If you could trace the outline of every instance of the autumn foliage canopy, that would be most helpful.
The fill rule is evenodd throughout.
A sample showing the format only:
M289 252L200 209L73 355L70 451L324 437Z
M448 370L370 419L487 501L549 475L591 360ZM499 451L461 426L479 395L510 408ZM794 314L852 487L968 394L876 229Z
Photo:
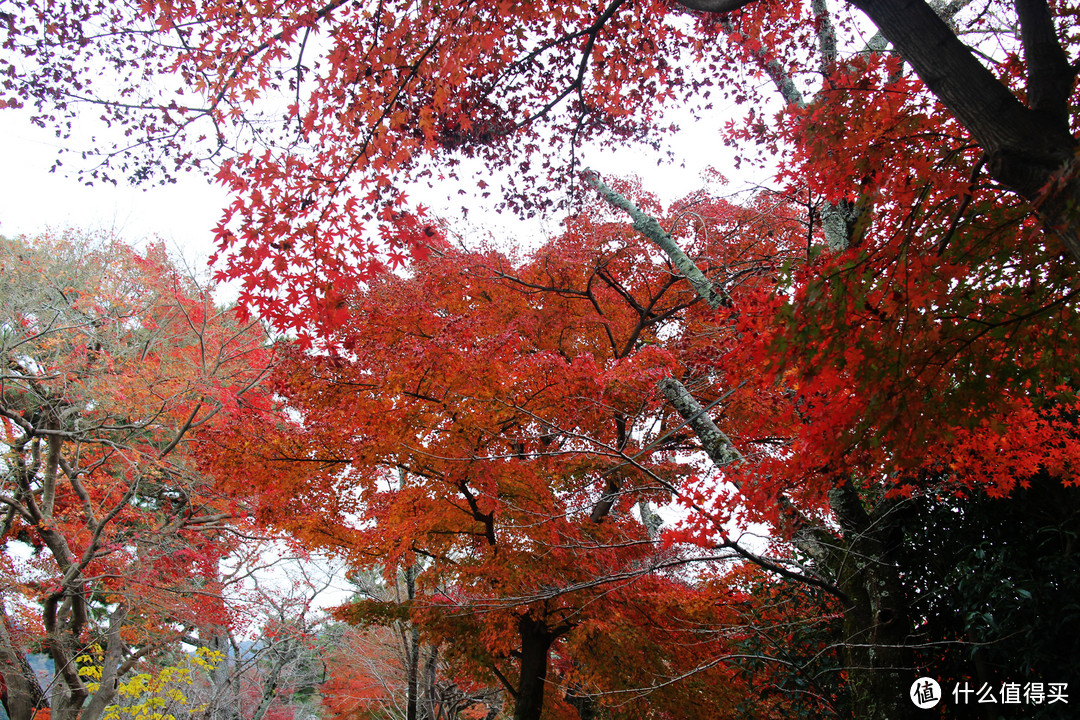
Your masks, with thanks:
M745 656L735 631L662 659L666 679L591 664L600 636L613 643L632 616L732 627L744 602L766 608L777 590L752 574L764 570L814 589L818 616L829 616L850 703L865 717L907 718L909 676L930 664L923 642L969 642L993 608L934 629L922 602L930 592L913 574L912 549L931 545L926 517L953 506L976 528L990 502L1062 489L1065 499L1023 505L1026 519L1068 537L1078 481L1076 262L1080 262L1075 3L1053 0L782 2L759 0L556 2L160 2L67 4L40 0L3 16L11 62L2 102L30 106L39 122L62 126L87 100L133 137L91 154L96 179L167 180L182 169L201 168L229 188L233 199L216 231L218 277L240 280L242 308L301 338L272 380L284 417L250 406L207 435L199 466L231 489L257 488L257 518L396 581L405 568L418 586L405 606L361 605L346 613L354 622L409 619L437 644L452 639L461 673L506 687L520 720L541 717L548 668L562 691L557 712L587 714L622 682L661 689L671 677L720 667L706 658ZM737 164L776 167L771 188L721 199L721 182L672 204L650 197L650 177L623 183L583 169L593 141L662 146L674 109L717 125L716 144L733 147ZM565 211L562 228L533 254L461 247L409 194L466 180L519 215ZM706 715L743 712L733 670ZM747 547L730 521L757 521L771 528L766 549ZM834 690L819 686L813 712L843 712ZM1064 540L1040 547L1071 568L1076 554ZM734 555L759 569L708 575ZM973 529L958 563L976 557ZM686 617L673 612L672 596L685 597ZM717 120L717 106L743 110Z

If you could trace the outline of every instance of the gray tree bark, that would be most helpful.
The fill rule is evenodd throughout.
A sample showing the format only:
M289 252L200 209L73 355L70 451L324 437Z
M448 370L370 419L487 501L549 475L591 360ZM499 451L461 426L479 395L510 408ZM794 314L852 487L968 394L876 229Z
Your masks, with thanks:
M795 545L815 559L826 579L782 573L787 577L799 579L831 591L844 599L843 654L848 679L847 688L859 718L870 720L915 720L918 709L905 696L913 668L908 641L910 624L896 563L892 561L891 526L886 520L889 506L882 502L871 519L854 488L847 481L830 491L830 504L841 531L839 537L828 528L805 517L783 494L776 499L781 531L791 535ZM744 456L682 384L674 378L664 378L657 387L698 438L704 450L717 468L742 466L746 461ZM634 219L634 227L668 254L677 268L694 265L688 278L700 297L713 304L720 296L712 284L661 228L658 223L593 175L588 178L609 203L628 212ZM781 571L778 567L762 565L768 570ZM741 490L738 479L728 478Z

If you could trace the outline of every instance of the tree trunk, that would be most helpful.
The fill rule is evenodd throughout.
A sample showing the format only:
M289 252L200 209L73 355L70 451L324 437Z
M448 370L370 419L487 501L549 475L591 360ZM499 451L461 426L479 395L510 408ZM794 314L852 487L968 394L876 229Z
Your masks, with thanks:
M531 615L526 614L519 619L519 630L522 643L521 648L520 673L517 695L515 701L514 720L540 720L543 704L549 651L558 633L549 629L543 621L534 620Z
M418 701L419 649L419 628L411 622L408 631L402 633L404 642L407 668L407 689L406 720L418 720ZM405 567L404 576L408 600L413 601L415 597L416 564Z
M10 720L30 720L43 697L43 693L31 668L23 655L11 637L6 614L0 604L0 673L6 686L7 696L7 712Z
M419 657L420 653L419 638L419 629L414 623L409 629L406 652L407 662L407 695L406 720L418 720L419 696Z
M439 694L436 685L437 679L438 659L439 647L430 647L425 658L423 684L421 695L421 707L423 711L421 715L421 720L438 720L439 712ZM417 634L417 643L419 639Z
M216 626L209 632L208 649L222 653L222 660L211 670L210 677L214 690L207 720L236 720L239 716L239 704L236 685L231 675L231 664L239 665L241 660L236 653L232 652L232 643L227 629L221 626Z
M49 596L44 603L43 612L44 623L47 634L46 646L54 664L54 678L50 694L51 720L76 720L89 694L82 680L78 675L75 660L81 647L79 634L85 623L80 611L82 599L81 595L59 593Z
M919 717L920 711L907 696L911 684L916 678L909 644L911 623L897 567L892 558L896 545L893 528L888 520L892 503L883 500L871 515L867 512L859 495L849 482L829 492L830 504L843 532L843 544L836 549L833 562L837 585L851 599L843 615L843 656L847 677L847 688L856 716L862 720L902 720Z
M106 647L102 661L102 674L98 690L92 696L80 715L80 720L98 720L104 713L109 704L113 701L120 678L118 674L123 658L123 641L121 635L123 624L127 617L127 605L122 601L113 612L107 633Z
M908 697L909 687L917 677L912 668L911 653L907 645L906 618L885 618L882 609L890 605L892 599L885 588L889 585L880 568L869 570L852 566L851 572L841 579L840 585L853 600L853 604L845 609L843 624L844 644L842 655L847 676L846 688L856 717L862 720L916 720L921 712ZM858 564L877 564L878 558L863 558Z

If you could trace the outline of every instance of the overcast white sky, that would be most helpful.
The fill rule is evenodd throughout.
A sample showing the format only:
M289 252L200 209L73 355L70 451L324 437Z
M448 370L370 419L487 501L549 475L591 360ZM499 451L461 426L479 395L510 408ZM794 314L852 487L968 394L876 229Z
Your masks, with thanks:
M61 143L53 133L31 126L20 111L0 110L0 155L4 160L4 171L0 176L0 234L11 236L38 233L47 227L58 228L72 227L112 230L133 243L150 236L159 236L172 246L191 248L183 254L190 260L206 257L212 246L212 229L218 220L226 199L225 193L202 177L192 174L176 185L146 189L106 185L87 187L75 178L49 172Z

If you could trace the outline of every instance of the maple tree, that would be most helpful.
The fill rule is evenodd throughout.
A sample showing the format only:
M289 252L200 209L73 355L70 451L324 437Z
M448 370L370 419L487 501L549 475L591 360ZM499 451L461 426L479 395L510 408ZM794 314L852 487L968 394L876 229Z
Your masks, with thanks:
M29 720L37 707L48 708L55 719L99 719L116 700L119 680L200 629L232 622L221 596L223 581L218 563L237 548L246 519L241 496L226 494L197 469L190 441L242 406L268 403L260 384L274 356L259 323L236 323L232 312L217 308L208 291L172 266L160 244L138 252L114 238L70 233L0 242L0 342L4 364L0 376L0 420L5 448L0 489L0 538L3 542L0 665L7 691L7 711L14 720ZM46 698L24 660L34 647L48 655L57 671ZM96 668L93 683L80 667Z
M566 222L565 231L524 261L440 246L407 277L385 276L349 299L327 355L295 354L283 365L276 392L296 414L296 423L258 441L239 423L214 440L225 468L243 465L254 479L284 489L278 503L260 508L260 517L313 544L337 549L357 565L397 571L423 557L431 564L418 577L425 601L385 607L362 604L348 612L353 621L411 618L461 667L500 677L521 718L591 713L620 692L649 687L647 667L686 668L687 678L721 672L727 692L711 699L708 714L722 718L753 693L738 680L771 677L762 667L740 676L732 634L700 647L704 656L679 657L680 641L648 643L648 627L701 599L715 613L695 626L729 627L738 623L728 595L733 575L711 586L672 581L665 568L738 557L833 597L833 628L805 642L841 650L845 696L822 692L829 712L852 706L865 717L904 717L915 711L904 693L920 663L934 663L915 648L955 641L956 625L916 627L925 578L915 578L929 541L907 509L916 497L1008 495L1043 473L1058 483L1075 484L1075 403L1066 373L1076 318L1051 271L1041 287L1014 290L1014 277L1001 278L1002 250L983 242L983 225L927 223L927 238L901 237L903 251L954 232L968 273L895 277L894 233L863 228L860 247L843 254L824 252L825 237L798 199L764 193L741 206L700 193L665 209L632 185L609 186L593 175L600 198ZM732 519L771 524L781 549L769 557L751 552L730 535ZM597 649L623 636L620 658L635 644L651 650L616 668L590 666ZM681 503L685 515L658 538L651 503ZM1006 206L994 233L1042 237ZM1015 331L985 332L998 312L1023 318ZM665 693L651 692L638 716L666 707ZM536 681L559 683L563 697L535 693ZM689 707L691 679L667 695ZM696 447L708 454L714 470L681 454ZM964 308L963 321L940 322L953 302ZM744 595L761 627L769 615ZM919 297L916 280L938 289ZM769 711L792 713L790 698ZM992 403L986 399L986 383L998 383ZM837 335L810 343L808 333ZM764 584L757 599L779 592ZM719 430L715 415L737 436Z
M696 584L679 581L678 567L754 555L729 537L705 559L657 545L658 519L649 505L679 494L693 466L678 457L689 436L667 425L673 416L653 390L656 381L674 371L683 352L707 352L717 341L709 308L634 234L598 205L568 221L565 232L520 265L494 253L468 253L442 245L407 278L386 276L349 300L349 314L335 332L329 355L293 354L278 368L275 390L296 421L272 430L259 414L218 431L212 441L219 476L240 477L232 468L245 467L244 482L275 487L276 497L258 508L258 517L310 544L336 550L357 566L416 576L403 600L358 603L343 613L354 622L395 624L409 620L457 668L482 686L497 678L512 700L516 719L594 713L613 691L630 693L617 711L639 717L665 711L734 717L741 673L718 658L739 656L721 629L705 640L693 628L736 624L735 602L751 600L718 580ZM762 210L776 201L741 207L699 194L671 212L686 219L695 247L729 283L728 295L773 285L784 264L802 253L799 224ZM692 702L701 683L722 682L726 690ZM699 684L664 683L657 677L696 676ZM774 237L773 249L760 247L755 230ZM554 681L564 690L553 697L543 688ZM742 412L754 413L758 402L749 398ZM612 659L633 656L633 662L612 666Z
M967 227L962 272L947 269L948 255L939 251L935 268L927 272L915 248L939 246L941 234L952 235L957 224L928 222L921 238L905 228L861 229L857 247L842 255L808 253L807 263L793 273L792 282L759 299L775 311L763 313L751 297L722 308L723 284L714 287L661 228L595 177L592 181L610 203L633 214L636 228L671 255L701 296L739 331L737 343L716 347L696 360L710 373L704 394L671 377L658 387L695 432L704 449L736 491L704 490L722 510L703 516L689 528L701 544L715 543L716 523L742 504L753 517L769 522L802 553L814 576L828 581L844 603L843 640L851 705L866 717L903 717L914 711L902 692L920 662L933 666L931 653L916 661L914 650L931 633L930 647L951 641L933 634L947 625L918 627L923 593L944 594L930 579L916 577L926 567L903 549L912 542L921 554L935 547L906 510L913 496L925 503L943 495L1009 497L1037 480L1076 485L1077 454L1072 359L1057 352L1076 336L1076 320L1058 252L1039 245L1028 269L1048 280L1044 297L1031 286L1016 288L1016 254L988 246L987 233L1018 242L1038 241L1013 208L992 209L1001 225ZM694 395L711 396L719 388L734 396L748 389L757 397L774 397L770 411L733 424L742 437L766 437L784 451L761 452L722 433ZM992 600L976 595L965 600L984 613L1001 612L992 605L1015 592L1009 588ZM1076 558L1066 545L1054 565L1066 578ZM932 204L936 188L929 177L919 192ZM949 638L972 625L954 619ZM900 206L900 220L914 221L911 206ZM1032 599L1017 592L1008 602L1023 605ZM835 525L817 519L825 511ZM747 367L767 370L748 376Z
M381 628L368 632L349 629L342 631L338 646L328 658L328 681L323 685L324 703L331 718L378 717L386 713L388 708L401 707L401 688L407 685L405 666L393 651L400 638L394 628Z
M253 609L263 617L259 640L244 642L245 650L234 640L230 645L234 650L233 665L224 684L218 682L215 712L220 717L256 720L290 720L315 713L316 690L325 679L324 654L318 635L326 619L310 607L314 596L295 597L297 585L289 589L289 595L283 598L275 598L265 594ZM282 580L294 580L287 575Z
M453 670L446 661L440 646L421 641L419 625L404 617L385 617L374 622L371 616L356 625L339 624L331 629L334 639L325 661L329 678L322 686L323 704L332 718L376 718L397 715L407 719L442 720L476 717L494 718L503 707L502 692L496 687L485 687L453 677ZM376 603L389 606L412 602L417 599L416 577L421 572L418 564L399 573L393 584L387 585L376 572L355 573L350 577L357 591L353 600L359 603Z
M184 646L195 648L194 657L214 657L214 661L201 676L198 685L185 692L188 708L177 708L189 717L219 720L291 720L317 716L321 685L327 678L327 659L340 638L321 607L323 594L330 590L340 572L340 563L305 553L298 554L284 553L286 539L263 534L263 541L247 544L225 562L221 575L231 622L225 625L213 622L198 629L198 635L183 638ZM179 646L170 652L186 664L193 653Z

